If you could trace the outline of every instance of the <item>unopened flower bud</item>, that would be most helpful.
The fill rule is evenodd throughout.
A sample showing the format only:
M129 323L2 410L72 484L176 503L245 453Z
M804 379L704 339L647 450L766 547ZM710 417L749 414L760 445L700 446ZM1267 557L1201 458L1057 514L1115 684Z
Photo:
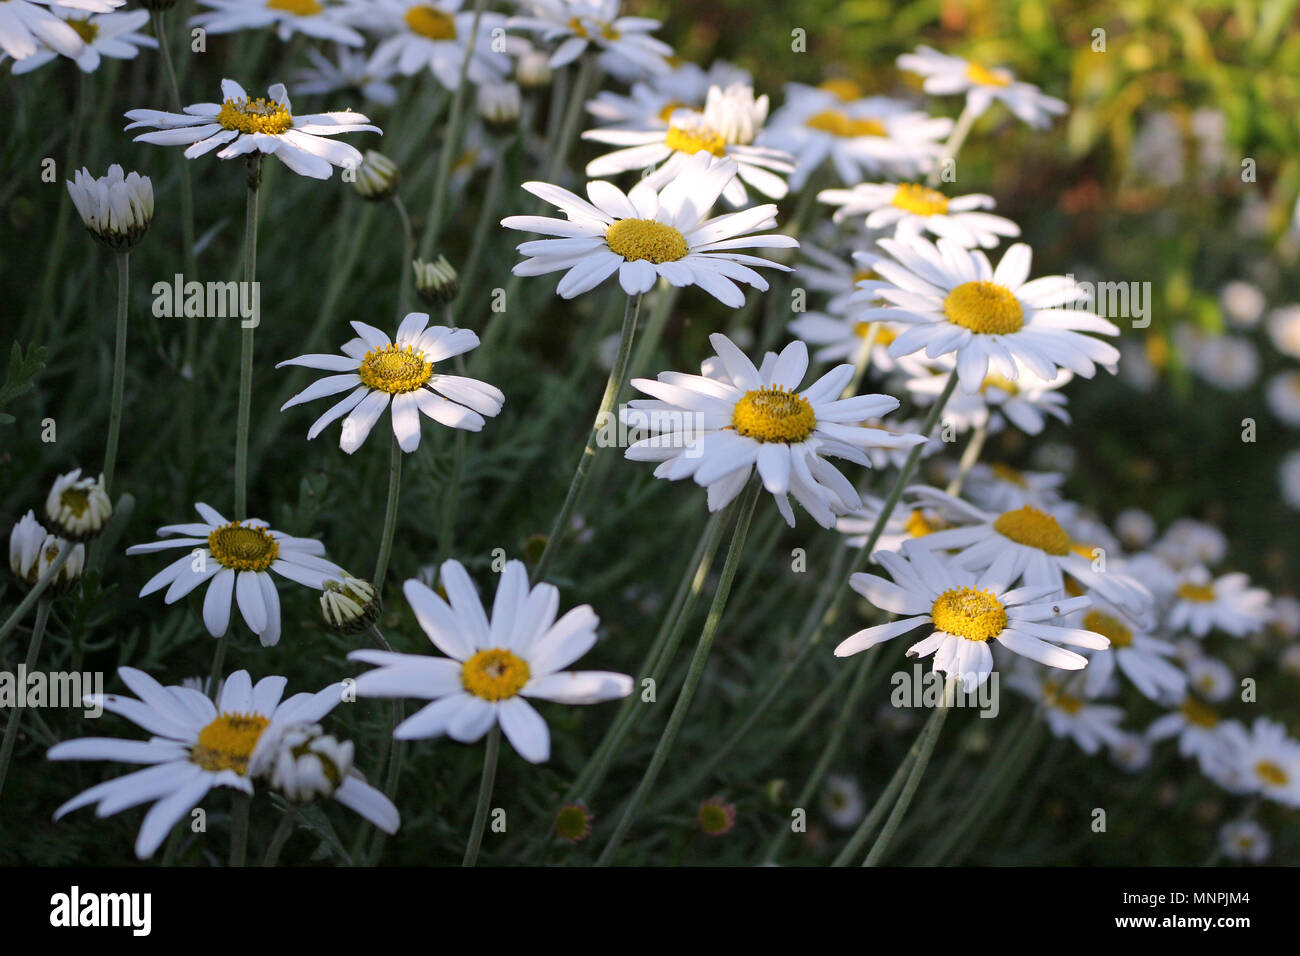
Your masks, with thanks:
M118 252L126 252L136 245L150 225L154 212L154 198L151 180L136 173L125 174L121 165L110 165L107 176L94 178L86 168L76 171L73 182L66 183L73 202L86 228L98 242Z
M330 797L352 771L354 747L350 741L340 741L324 733L320 725L301 723L289 725L260 741L249 763L249 774L268 779L273 788L295 803L308 803L319 797Z
M522 108L521 92L519 86L512 82L484 84L478 87L476 97L478 114L490 131L500 134L513 132L518 126Z
M526 88L535 88L546 87L552 82L553 72L550 62L550 55L541 50L531 49L519 56L516 68L516 78L520 86Z
M82 576L85 562L85 545L73 544L48 532L35 517L34 511L30 510L13 528L10 537L10 564L12 572L25 584L32 587L47 572L66 545L72 549L58 576L46 593L54 595L70 587Z
M460 289L459 279L455 270L444 256L440 255L436 261L432 263L417 259L413 263L417 293L423 301L431 305L443 304L454 300Z
M356 168L356 178L353 184L355 189L364 200L375 202L387 201L396 193L400 178L398 168L394 162L384 155L374 150L367 150L360 165Z
M102 474L97 478L81 477L81 468L57 477L46 500L44 513L54 532L73 541L84 541L99 534L113 513L112 505L105 488Z
M332 579L325 582L320 601L323 616L329 626L342 633L355 633L368 627L378 619L380 606L376 590L368 581L346 575L342 581Z

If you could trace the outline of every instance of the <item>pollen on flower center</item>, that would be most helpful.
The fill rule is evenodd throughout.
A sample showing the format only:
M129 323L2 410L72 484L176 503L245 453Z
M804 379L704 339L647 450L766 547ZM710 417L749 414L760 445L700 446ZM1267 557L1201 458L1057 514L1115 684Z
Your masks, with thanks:
M1218 724L1219 718L1215 711L1188 695L1182 702L1179 709L1188 723L1199 727L1212 728Z
M1010 81L1005 75L991 70L978 63L971 62L968 66L966 72L967 78L972 82L979 85L1005 87L1009 85Z
M1048 681L1043 686L1044 699L1047 705L1072 715L1076 714L1083 708L1083 699L1064 692L1056 682Z
M94 42L99 33L99 26L88 18L83 19L77 18L71 18L66 21L68 26L72 28L85 43L89 44Z
M980 334L1011 334L1023 328L1023 308L1014 295L1004 286L988 281L979 280L960 284L945 297L943 310L948 319L958 325Z
M949 524L939 519L929 519L922 509L913 509L905 523L905 530L911 537L916 538L925 536L947 528Z
M654 220L630 218L617 221L606 230L606 242L611 251L629 261L645 260L655 264L680 260L689 253L689 245L681 232L674 227Z
M760 442L800 443L806 440L816 428L816 418L811 405L805 398L779 385L747 391L734 407L732 424L737 433Z
M278 556L279 543L265 528L245 526L239 522L231 522L211 531L208 538L208 547L214 559L224 567L242 571L266 571Z
M658 118L666 124L670 121L673 114L679 109L686 108L687 104L681 102L676 100L669 100L661 109L658 114Z
M267 0L266 8L301 16L311 16L321 13L324 8L317 0Z
M670 125L665 138L665 143L669 148L682 153L693 154L703 151L720 158L726 155L724 138L709 127L697 124L684 126Z
M1177 595L1186 600L1199 603L1205 603L1214 602L1216 595L1212 585L1200 585L1189 583L1184 583L1178 586Z
M854 81L846 78L832 78L821 83L818 88L824 91L832 93L841 101L848 102L862 98L864 94L862 87Z
M457 36L455 22L452 17L433 5L417 5L408 9L404 15L404 19L407 25L414 33L432 40L454 40Z
M433 365L409 345L404 347L392 344L384 347L372 349L366 353L358 370L358 374L363 384L371 388L393 394L411 392L425 385L433 375Z
M842 111L834 110L827 110L816 114L808 119L805 124L809 128L829 133L836 136L847 138L868 136L883 137L888 134L882 121L874 118L854 118Z
M494 648L478 652L462 665L461 681L466 691L488 701L495 701L515 697L530 679L530 670L526 661L506 649Z
M941 593L932 606L931 615L935 628L949 634L973 641L985 642L998 636L1006 626L1007 618L1004 606L991 592L978 590L972 587L959 587Z
M1017 543L1038 549L1055 556L1063 556L1069 553L1071 541L1068 535L1053 516L1032 506L1027 505L1018 509L1006 512L997 518L993 526L995 531Z
M1255 770L1258 777L1270 786L1285 786L1290 778L1283 768L1274 762L1266 760L1261 760L1255 766Z
M272 135L278 135L293 127L293 118L286 105L260 97L251 101L243 99L236 100L226 99L217 116L217 122L225 128L247 134L260 133Z
M918 184L900 183L891 201L892 205L911 213L922 216L940 215L948 213L949 199L938 191Z
M241 776L246 774L249 761L263 732L270 722L267 718L257 714L228 713L220 715L200 731L197 740L190 752L190 761L209 771L232 770Z
M1100 634L1108 639L1113 648L1122 648L1132 646L1133 636L1132 630L1121 621L1115 617L1096 610L1091 610L1085 616L1083 624L1086 630Z
M75 517L79 518L83 516L89 505L90 492L88 488L70 487L62 491L59 498L61 506L71 512Z

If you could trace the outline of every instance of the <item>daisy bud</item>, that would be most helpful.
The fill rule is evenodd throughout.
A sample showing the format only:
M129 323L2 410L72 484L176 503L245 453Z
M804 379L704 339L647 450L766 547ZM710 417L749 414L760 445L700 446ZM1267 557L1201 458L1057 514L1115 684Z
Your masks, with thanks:
M457 273L445 257L440 255L436 261L432 263L417 259L413 263L417 293L423 301L431 305L449 302L456 297L460 289Z
M726 803L721 796L715 796L704 801L699 805L698 820L702 831L708 836L720 836L726 834L734 827L736 812L734 804Z
M67 184L73 202L86 228L97 241L119 253L128 251L138 243L150 225L154 212L154 199L151 181L135 172L125 176L121 165L111 165L106 176L95 179L85 167L75 173L74 181Z
M522 109L520 87L512 82L480 85L477 90L476 99L478 114L490 131L500 134L512 133L518 125Z
M356 172L354 187L364 200L374 202L388 201L396 193L400 177L398 168L392 160L375 150L367 150Z
M581 803L571 803L563 806L557 814L555 820L555 830L557 835L575 845L588 837L591 831L593 816L585 805Z
M249 774L268 778L273 788L295 803L308 803L319 797L331 796L352 770L354 747L350 741L341 742L323 732L319 725L300 723L288 726L264 742L260 742L249 763Z
M55 561L66 542L47 531L35 517L31 509L12 529L10 539L10 567L18 579L29 586L34 585ZM85 547L81 544L75 544L58 577L46 593L54 594L67 589L80 578L84 569Z
M367 581L346 575L342 580L326 580L320 600L322 612L327 625L341 633L355 633L365 629L377 620L381 608L375 588Z
M75 542L84 541L99 534L112 514L112 505L105 488L102 473L98 478L82 477L80 468L57 478L46 499L45 514L55 532Z
M519 85L525 88L540 88L550 85L553 75L553 71L550 65L550 55L540 50L533 49L524 53L519 57L516 68L516 78Z

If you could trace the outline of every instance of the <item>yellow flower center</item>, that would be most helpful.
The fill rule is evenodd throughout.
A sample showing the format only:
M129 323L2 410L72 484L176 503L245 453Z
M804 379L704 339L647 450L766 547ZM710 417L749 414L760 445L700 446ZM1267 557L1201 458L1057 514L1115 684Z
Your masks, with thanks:
M606 242L611 251L629 261L645 260L655 264L680 260L688 254L689 246L681 232L672 226L649 219L622 219L611 225L606 231Z
M1049 681L1043 684L1044 699L1047 705L1071 715L1079 714L1084 704L1081 698L1064 692L1056 682Z
M816 418L811 405L806 399L781 385L748 391L737 403L733 412L733 427L737 433L760 442L800 443L806 440L816 428Z
M60 504L78 518L83 516L89 505L89 490L84 488L70 487L60 493Z
M1285 786L1289 780L1289 776L1282 767L1272 761L1262 760L1256 764L1255 769L1257 776L1268 785L1278 787Z
M1025 490L1028 485L1023 473L1017 469L1002 463L994 463L990 465L990 469L996 478L1000 480L1014 485Z
M404 16L405 22L412 32L432 40L454 40L457 35L454 18L434 5L417 5L408 9Z
M693 154L704 151L720 158L726 156L725 141L723 137L707 127L698 125L684 126L670 126L665 138L665 143L670 149L689 154Z
M888 346L897 338L897 334L889 328L880 324L875 339L875 344L879 346ZM871 325L878 324L867 321L860 321L855 324L854 331L857 337L865 340L870 333Z
M808 119L805 125L809 128L846 138L870 136L883 137L888 135L883 122L874 118L854 118L842 111L834 110L827 110L818 113Z
M669 123L674 112L679 109L686 108L687 104L681 102L676 100L669 100L658 113L658 118L665 123Z
M208 539L208 547L214 559L224 567L242 571L265 571L278 557L279 543L265 528L245 526L239 522L231 522L210 532Z
M938 519L929 519L921 509L913 509L905 523L905 530L912 538L919 538L951 526L946 522Z
M900 183L890 203L896 207L917 215L926 216L947 214L949 199L938 191L918 184Z
M225 100L217 116L217 121L226 129L248 134L261 133L272 135L280 134L293 127L293 118L286 105L260 97L254 100Z
M942 592L933 604L931 616L936 629L968 640L985 642L998 636L1006 626L1007 617L1004 605L989 591L981 591L971 587L961 587Z
M943 312L951 322L979 334L1011 334L1023 327L1023 309L1016 297L1004 286L988 281L981 280L963 283L952 290L944 299Z
M1212 709L1194 698L1188 696L1181 702L1179 709L1188 723L1199 727L1210 728L1215 727L1219 721L1217 713Z
M76 18L72 18L66 21L67 25L71 27L85 43L89 44L94 42L99 33L99 26L88 18L82 19Z
M1064 556L1070 552L1070 538L1053 516L1032 506L1027 505L1004 513L993 523L994 530L1017 543L1038 549L1055 556Z
M433 375L434 366L410 346L401 347L394 343L384 347L372 349L366 353L358 370L361 381L368 387L393 394L411 392L425 385Z
M1191 583L1183 583L1178 588L1177 592L1179 597L1192 602L1205 603L1213 602L1216 596L1212 585L1199 585Z
M975 84L988 86L1005 87L1009 85L1011 81L1003 74L989 69L978 63L971 62L968 66L966 73L968 79Z
M864 92L861 86L854 81L846 78L833 78L820 83L818 88L824 91L833 93L839 100L847 102L864 97Z
M988 388L996 388L1008 394L1013 396L1018 394L1019 390L1017 383L997 373L992 373L987 375L980 387L980 392L984 394Z
M498 701L516 696L531 677L528 663L507 649L495 648L478 652L463 664L461 678L463 687L470 693L489 701Z
M591 27L596 29L601 37L608 40L617 40L620 36L619 31L615 29L611 23L592 20ZM572 17L568 22L569 27L577 37L587 39L592 37L592 30L579 17Z
M878 274L872 267L855 271L852 276L852 281L855 285L860 282L879 278Z
M579 842L589 835L591 830L591 817L586 807L578 804L568 804L561 808L555 819L555 830L559 836L574 843Z
M1085 615L1084 622L1085 629L1102 635L1108 639L1113 648L1122 648L1131 646L1133 641L1132 631L1121 621L1115 617L1093 609Z
M269 719L257 714L232 713L220 715L199 732L198 739L190 752L190 761L209 771L232 770L241 776L246 775L249 761L263 732L269 723Z
M321 13L324 8L317 0L267 0L266 8L301 16L311 16Z

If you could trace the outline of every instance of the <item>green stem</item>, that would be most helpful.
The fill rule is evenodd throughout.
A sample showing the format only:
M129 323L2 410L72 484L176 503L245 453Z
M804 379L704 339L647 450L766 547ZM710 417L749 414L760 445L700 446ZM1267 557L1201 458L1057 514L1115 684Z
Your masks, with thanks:
M377 594L381 594L390 559L395 530L400 488L400 479L403 453L394 432L391 439L389 478L386 509L382 534L372 581Z
M0 643L8 636L31 608L59 575L76 545L65 540L54 560L15 609L0 627Z
M495 723L487 737L480 788L470 835L462 865L466 867L476 866L486 825L499 756L501 737L500 725Z
M9 719L5 729L3 742L0 746L0 792L2 792L15 745L23 708L14 705L10 710ZM29 674L35 667L50 613L51 604L50 600L42 600L38 605L35 621L25 660L25 669Z
M415 258L415 244L413 227L405 205L398 194L394 193L392 202L401 222L403 238L403 262L399 275L397 316L399 323L409 311L410 292L413 282L412 264Z
M241 791L237 791L233 796L232 803L232 816L229 866L233 868L243 867L246 861L250 806L251 800L249 795Z
M128 323L129 252L122 252L116 256L118 287L113 375L111 391L109 424L105 460L103 471L105 490L111 492L118 452L123 401Z
M952 130L940 156L928 174L927 183L930 188L936 187L939 183L943 174L945 164L950 160L955 159L977 116L971 107L969 98Z
M608 865L653 787L684 723L703 675L717 630L725 611L757 500L763 486L756 476L751 476L748 488L737 507L737 515L731 541L709 612L676 702L658 744L639 784L622 814L616 828L597 861L596 866Z
M297 818L297 811L291 805L284 813L271 839L262 863L262 867L273 867L277 865L281 851L294 831Z
M980 425L975 428L959 462L958 470L946 488L946 493L953 496L958 496L971 469L979 458L987 437L987 425Z
M223 665L229 639L229 630L227 633L216 639L216 645L209 671L207 692L214 702L218 699L218 687L221 677Z
M553 140L554 147L542 181L555 184L577 137L578 129L590 89L598 82L597 58L589 53L581 57L579 69L566 105L564 117L558 140Z
M254 328L260 317L254 316L251 325L248 319L241 321L241 353L235 460L235 516L238 521L248 518L248 443L249 437L254 346ZM247 188L243 273L243 282L248 285L256 281L257 236L258 212L261 172L261 153L253 152L247 159Z

